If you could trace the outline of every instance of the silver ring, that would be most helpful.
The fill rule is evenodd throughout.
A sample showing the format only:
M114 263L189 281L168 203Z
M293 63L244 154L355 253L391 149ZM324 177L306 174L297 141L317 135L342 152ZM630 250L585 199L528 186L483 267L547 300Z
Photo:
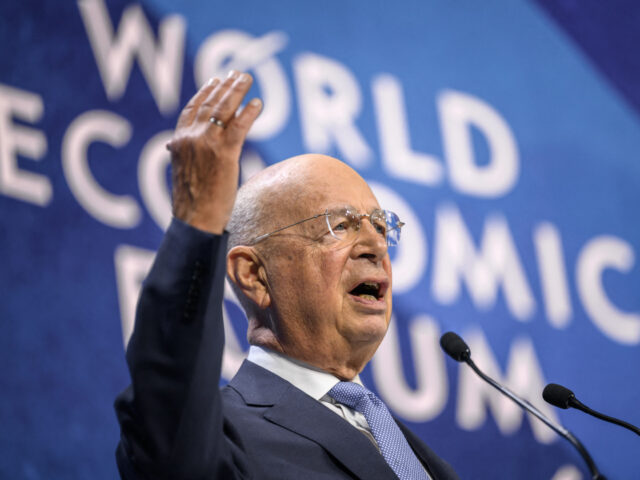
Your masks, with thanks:
M213 116L212 115L209 119L209 122L224 129L225 127L226 129L226 124L221 120Z

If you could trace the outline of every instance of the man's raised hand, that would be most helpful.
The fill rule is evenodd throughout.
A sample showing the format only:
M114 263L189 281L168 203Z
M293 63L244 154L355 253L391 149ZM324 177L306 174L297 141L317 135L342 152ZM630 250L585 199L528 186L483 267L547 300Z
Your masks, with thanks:
M258 99L251 100L240 113L236 113L252 83L250 74L232 71L226 80L212 79L195 94L180 114L174 135L167 147L171 153L173 190L173 213L175 217L199 229L220 234L224 230L232 210L238 185L239 159L247 133L260 112L263 103Z

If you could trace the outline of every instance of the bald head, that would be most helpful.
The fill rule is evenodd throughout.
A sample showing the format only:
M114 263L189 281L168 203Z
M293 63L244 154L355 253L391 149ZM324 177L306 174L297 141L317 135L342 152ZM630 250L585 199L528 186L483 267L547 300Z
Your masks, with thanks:
M315 211L326 207L336 189L342 190L355 187L370 189L362 177L352 168L340 160L322 154L306 154L287 159L266 168L249 179L238 191L232 215L226 229L230 232L229 249L237 245L248 245L253 238L286 224L299 220L305 216L321 212Z

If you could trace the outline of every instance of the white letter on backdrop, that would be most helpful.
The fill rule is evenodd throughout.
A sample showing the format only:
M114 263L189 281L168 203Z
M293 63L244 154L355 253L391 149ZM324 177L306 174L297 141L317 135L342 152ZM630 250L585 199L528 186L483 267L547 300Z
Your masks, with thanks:
M157 134L145 144L141 154L138 166L138 179L141 195L149 213L159 227L163 230L167 229L171 221L172 216L171 197L167 182L167 170L171 160L170 155L166 148L167 143L173 135L173 131L164 131Z
M114 259L117 287L121 319L121 324L123 339L123 343L126 349L134 327L136 306L138 301L143 280L147 275L153 262L155 252L127 245L120 245L115 249Z
M457 208L451 205L439 208L436 213L436 219L434 247L434 269L432 289L435 298L443 304L452 304L459 297L462 281L466 283L473 302L478 309L487 310L495 303L498 285L502 286L508 308L515 318L522 321L529 320L535 309L535 301L528 283L506 220L501 216L495 215L486 221L482 239L480 253L476 251L473 241Z
M555 226L547 221L537 226L534 232L534 244L536 248L536 255L541 282L546 314L549 321L555 328L566 328L571 320L572 310L561 239L560 234Z
M454 188L463 193L483 197L500 197L513 188L517 180L519 171L519 158L515 139L508 125L498 112L485 102L476 97L460 92L448 90L438 96L438 100L445 155L449 169L451 183ZM489 146L489 163L481 166L475 160L471 131L472 126L483 134Z
M169 114L178 107L182 74L185 43L186 22L182 16L170 15L159 23L159 41L157 46L153 31L140 5L134 4L129 6L124 10L117 35L115 33L104 0L81 0L78 5L96 60L107 96L112 102L120 99L124 93L132 68L134 57L136 57L158 108L164 114Z
M356 119L361 109L361 91L355 77L345 66L334 60L310 53L298 55L294 62L294 68L304 143L307 150L314 152L332 153L334 144L347 161L357 168L368 166L373 153L355 124Z
M413 354L417 389L413 390L406 382L402 364L402 357L397 330L397 319L392 319L387 333L372 361L372 373L377 388L387 404L398 414L404 418L416 422L422 422L430 420L438 416L446 404L448 391L448 383L443 354L439 346L440 331L435 321L427 315L421 315L411 320L409 327L409 334Z
M47 177L18 168L17 156L19 155L35 160L39 160L45 155L47 148L46 137L42 131L13 123L11 118L16 117L26 122L33 123L40 119L44 109L42 99L39 95L0 84L0 193L24 201L40 206L46 206L52 198L52 185Z
M557 421L557 417L551 406L542 400L540 394L546 384L536 353L530 340L526 338L517 339L512 344L508 362L506 378L502 376L498 364L484 335L480 331L464 334L475 361L487 375L504 384L520 396L526 399L553 421ZM485 423L487 410L491 411L501 432L506 435L514 433L521 425L523 410L510 399L482 380L467 366L467 365L459 364L459 385L456 417L459 427L468 430L477 430ZM535 439L542 443L550 443L556 438L556 434L536 418L528 414Z
M110 226L117 228L133 228L139 223L141 216L140 208L137 202L131 195L115 195L102 188L95 179L90 170L88 160L88 149L90 144L97 141L104 142L116 148L125 145L131 137L131 125L126 119L111 112L95 110L87 112L77 117L69 126L64 137L62 147L62 161L63 171L70 189L81 206L96 219Z
M596 326L607 336L613 340L626 345L636 345L640 343L640 312L631 313L620 310L611 302L603 286L602 277L605 269L614 269L621 272L627 272L633 267L635 260L634 251L629 244L614 236L599 236L588 242L579 253L576 270L576 280L578 291L585 309Z
M399 178L431 186L439 184L443 175L443 168L438 159L434 156L412 150L403 94L400 82L393 75L385 74L374 78L372 86L374 102L376 109L376 118L384 165L389 174Z

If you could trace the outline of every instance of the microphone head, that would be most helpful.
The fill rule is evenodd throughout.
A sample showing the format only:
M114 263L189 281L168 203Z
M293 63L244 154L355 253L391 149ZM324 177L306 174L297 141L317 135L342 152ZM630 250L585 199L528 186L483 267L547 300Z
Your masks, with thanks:
M550 383L544 388L542 396L545 401L559 408L566 409L571 406L571 400L576 398L573 392L565 387L554 383Z
M442 348L450 357L459 362L465 361L470 358L470 350L468 346L460 336L453 332L448 332L443 334L440 340L440 344Z

